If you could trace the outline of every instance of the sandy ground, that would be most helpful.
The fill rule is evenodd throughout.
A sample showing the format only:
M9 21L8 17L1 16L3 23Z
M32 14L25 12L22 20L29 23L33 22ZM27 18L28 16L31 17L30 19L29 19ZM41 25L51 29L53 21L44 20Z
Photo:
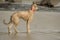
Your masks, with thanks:
M0 40L60 40L60 12L49 11L39 10L41 11L37 11L34 15L34 17L31 24L31 33L29 34L26 33L26 27L25 22L21 19L19 24L17 28L20 32L17 34L14 33L10 34L7 33L7 25L4 25L3 23L3 19L6 19L6 22L9 22L9 19L12 14L14 11L0 11Z

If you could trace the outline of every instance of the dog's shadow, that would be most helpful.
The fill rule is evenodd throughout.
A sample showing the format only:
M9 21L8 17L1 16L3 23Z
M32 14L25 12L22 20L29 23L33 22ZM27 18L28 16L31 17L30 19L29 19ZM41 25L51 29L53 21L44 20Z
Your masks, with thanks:
M31 35L25 32L17 33L8 34L7 32L0 32L0 37L2 37L4 39L8 38L6 39L9 40L9 39L12 40L18 40L22 39L23 40L27 40L25 39L30 40L32 38L30 37Z

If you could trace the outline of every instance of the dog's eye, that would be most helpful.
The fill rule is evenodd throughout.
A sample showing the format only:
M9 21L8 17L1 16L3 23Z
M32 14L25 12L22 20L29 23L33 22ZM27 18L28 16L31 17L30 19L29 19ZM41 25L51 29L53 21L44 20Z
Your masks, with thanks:
M34 6L37 7L37 5Z

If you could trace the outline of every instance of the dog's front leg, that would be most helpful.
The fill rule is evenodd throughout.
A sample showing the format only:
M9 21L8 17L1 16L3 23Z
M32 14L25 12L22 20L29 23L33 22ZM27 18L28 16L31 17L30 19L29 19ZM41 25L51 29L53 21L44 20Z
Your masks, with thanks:
M30 32L30 21L28 19L26 23L27 31L29 34Z

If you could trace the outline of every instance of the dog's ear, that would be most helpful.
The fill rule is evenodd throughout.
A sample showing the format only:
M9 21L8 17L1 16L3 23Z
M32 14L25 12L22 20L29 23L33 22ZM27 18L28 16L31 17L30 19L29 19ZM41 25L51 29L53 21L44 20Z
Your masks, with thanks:
M34 5L34 2L33 3Z
M36 2L33 2L33 4L36 4Z
M36 4L37 4L37 1L34 1L31 3Z
M31 7L36 3L34 2L33 0Z

